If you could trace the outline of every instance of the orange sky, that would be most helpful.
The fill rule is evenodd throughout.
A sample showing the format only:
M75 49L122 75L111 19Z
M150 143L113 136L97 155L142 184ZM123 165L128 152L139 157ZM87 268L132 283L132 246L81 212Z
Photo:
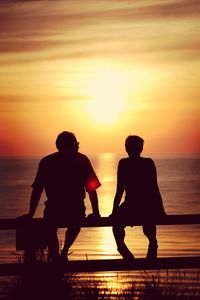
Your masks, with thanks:
M143 0L137 1L108 0L38 1L0 1L0 120L1 124L0 139L0 155L42 155L55 150L54 141L59 131L68 130L74 132L80 142L80 150L85 153L102 152L122 152L125 137L130 134L141 135L146 142L145 153L200 153L200 147L200 37L200 1Z

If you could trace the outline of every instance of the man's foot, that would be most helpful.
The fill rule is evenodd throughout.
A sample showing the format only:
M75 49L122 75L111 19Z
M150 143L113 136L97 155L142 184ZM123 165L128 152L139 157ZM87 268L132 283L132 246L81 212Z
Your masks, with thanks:
M61 262L65 263L65 262L69 261L68 256L73 252L66 252L63 250L62 249L60 256L60 258Z
M57 263L59 259L59 254L55 255L51 255L49 254L47 258L47 262L50 263Z
M118 252L120 253L124 260L132 261L134 260L134 256L130 250L129 250L125 244L122 246L117 248Z
M154 241L149 243L148 250L146 258L150 261L155 261L157 258L157 251L158 247L157 240Z

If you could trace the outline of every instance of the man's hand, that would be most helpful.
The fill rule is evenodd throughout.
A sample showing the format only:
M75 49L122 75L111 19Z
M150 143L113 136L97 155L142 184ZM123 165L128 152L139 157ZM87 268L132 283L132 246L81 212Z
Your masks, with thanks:
M99 213L92 213L88 215L87 218L87 219L94 220L99 219L101 217Z
M29 213L27 214L25 214L16 218L18 220L25 220L23 221L28 220L32 219L33 216Z
M114 218L113 217L113 213L112 213L107 217L110 219Z
M108 217L109 220L112 221L115 219L115 214L111 213Z
M16 218L16 219L18 223L19 224L23 224L28 223L32 220L32 216L28 213L28 214L23 215Z

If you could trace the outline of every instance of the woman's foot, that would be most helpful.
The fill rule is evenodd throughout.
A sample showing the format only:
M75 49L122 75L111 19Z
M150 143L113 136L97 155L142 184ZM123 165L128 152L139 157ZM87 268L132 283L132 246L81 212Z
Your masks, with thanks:
M148 250L146 258L150 261L155 261L157 258L157 251L158 247L157 240L154 241L149 243Z
M118 252L120 253L124 260L128 260L130 261L134 260L134 256L130 250L129 250L125 244L123 244L123 245L117 248Z
M60 260L64 263L68 261L69 261L68 258L68 256L73 252L67 252L64 250L62 250L60 256Z

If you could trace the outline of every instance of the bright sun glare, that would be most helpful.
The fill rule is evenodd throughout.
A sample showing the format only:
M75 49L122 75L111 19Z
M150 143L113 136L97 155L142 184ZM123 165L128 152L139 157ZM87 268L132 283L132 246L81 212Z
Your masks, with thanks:
M95 121L102 124L107 124L112 123L116 121L120 118L121 114L126 108L126 94L127 76L124 76L123 72L118 71L109 69L104 69L104 70L97 72L93 79L90 89L90 100L88 100L86 110Z

